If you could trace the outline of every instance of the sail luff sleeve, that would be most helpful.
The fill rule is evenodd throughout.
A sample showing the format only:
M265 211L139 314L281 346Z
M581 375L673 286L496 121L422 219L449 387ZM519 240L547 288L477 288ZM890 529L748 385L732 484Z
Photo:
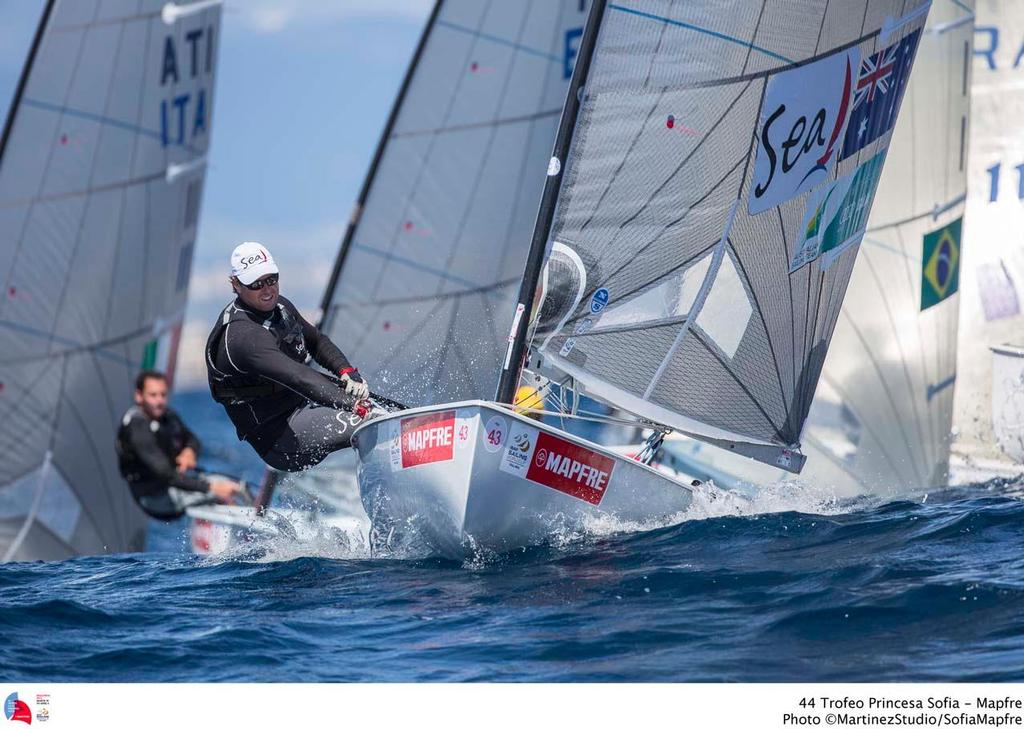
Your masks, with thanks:
M589 392L647 419L711 438L792 448L798 444L807 406L814 391L883 164L926 14L927 2L791 0L737 3L625 0L608 4L560 189L549 244L560 243L580 264L572 276L549 275L537 331L545 363L572 375Z
M503 363L495 398L497 402L513 403L519 381L521 365L526 349L526 337L533 311L533 304L541 272L562 181L562 164L570 147L581 103L580 95L585 91L586 80L606 5L606 0L594 0L580 46L580 55L574 68L547 172L547 176L522 280L509 338L509 345Z

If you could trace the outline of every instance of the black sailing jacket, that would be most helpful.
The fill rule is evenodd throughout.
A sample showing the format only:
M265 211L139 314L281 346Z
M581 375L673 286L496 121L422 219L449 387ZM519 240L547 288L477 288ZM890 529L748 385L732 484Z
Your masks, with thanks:
M330 372L337 374L350 367L348 360L333 342L304 319L291 302L281 295L273 312L257 312L247 307L237 298L222 312L207 341L206 356L209 384L213 398L222 404L236 428L239 439L247 440L261 453L268 450L286 426L287 417L310 402L339 409L350 407L351 401L337 383L306 364L309 357Z

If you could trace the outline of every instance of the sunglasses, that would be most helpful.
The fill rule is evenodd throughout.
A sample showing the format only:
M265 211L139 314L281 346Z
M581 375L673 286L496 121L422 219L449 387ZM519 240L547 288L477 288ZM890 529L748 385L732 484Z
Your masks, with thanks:
M257 280L250 284L245 284L239 281L239 284L252 291L258 291L267 286L274 286L278 284L279 278L279 274L274 274L262 279Z

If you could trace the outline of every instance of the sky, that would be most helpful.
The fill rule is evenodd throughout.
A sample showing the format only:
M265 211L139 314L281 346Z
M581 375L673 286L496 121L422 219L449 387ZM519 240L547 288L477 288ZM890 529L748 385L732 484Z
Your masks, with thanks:
M224 9L214 105L212 138L184 330L179 355L177 388L186 389L205 386L203 346L217 314L233 296L227 281L231 248L245 240L256 240L269 247L281 270L281 291L314 320L350 212L432 4L431 0L226 0ZM0 5L0 114L4 119L43 5L42 0L7 0Z

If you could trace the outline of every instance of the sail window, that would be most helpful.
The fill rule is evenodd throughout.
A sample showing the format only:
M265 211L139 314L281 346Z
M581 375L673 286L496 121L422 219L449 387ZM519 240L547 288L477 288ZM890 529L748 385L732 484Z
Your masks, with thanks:
M753 310L747 291L733 262L731 254L727 253L724 257L713 285L695 323L730 359L734 356L745 333Z
M710 267L712 255L709 253L685 269L669 277L656 286L628 301L607 309L593 330L597 331L615 328L631 327L687 317Z

